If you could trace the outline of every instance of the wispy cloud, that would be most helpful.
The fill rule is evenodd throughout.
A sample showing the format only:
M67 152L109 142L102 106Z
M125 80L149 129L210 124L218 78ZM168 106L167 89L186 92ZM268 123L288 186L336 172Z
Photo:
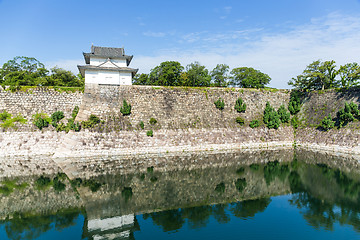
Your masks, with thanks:
M171 60L176 60L180 62L184 65L194 61L199 61L211 69L219 63L226 63L231 67L250 66L258 69L270 75L272 78L271 86L282 88L287 88L287 81L301 73L304 68L313 61L319 59L325 60L332 59L336 61L338 65L344 64L348 62L360 62L360 16L348 16L337 13L333 13L321 18L312 19L308 24L297 26L292 26L289 31L282 33L275 33L271 34L261 31L261 29L245 30L211 34L207 32L190 33L182 37L187 44L181 49L172 51L167 54L162 51L162 54L157 56L135 56L133 65L140 68L140 72L148 72L162 61ZM189 47L189 43L196 45L197 42L203 43L204 47L200 48L194 47ZM206 42L211 43L206 46Z
M143 35L149 37L157 37L159 38L164 37L168 34L164 32L160 32L146 31L148 32L143 32Z

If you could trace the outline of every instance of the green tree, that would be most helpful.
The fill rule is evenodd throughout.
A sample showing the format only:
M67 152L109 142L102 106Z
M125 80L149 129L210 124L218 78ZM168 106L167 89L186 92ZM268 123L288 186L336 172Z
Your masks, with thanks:
M264 112L263 120L265 124L266 124L269 129L273 128L276 129L279 127L281 122L280 117L278 114L270 104L271 103L267 102L266 105Z
M335 124L335 121L333 121L331 116L330 113L326 118L325 116L323 120L322 121L321 126L323 129L327 131L328 130L334 128Z
M144 73L140 74L136 74L133 79L132 81L133 85L152 85L150 84L149 83L149 75Z
M208 70L198 62L195 62L188 65L187 64L186 71L186 78L182 78L186 80L181 84L184 86L203 87L211 86L210 85L211 77L209 74Z
M65 70L61 68L55 67L54 66L51 70L51 74L50 76L46 78L46 82L43 83L43 85L48 86L58 86L77 87L81 87L85 84L84 83L83 79L80 79L76 76L70 71Z
M336 68L335 61L331 60L331 61L320 62L322 61L318 60L310 64L306 68L301 75L299 75L288 82L288 84L294 87L299 90L321 90L328 89L336 87L337 83L336 79L335 79L338 73L335 69Z
M158 66L151 70L149 77L149 82L151 85L166 86L177 86L181 85L180 82L180 76L184 68L179 62L173 61L165 61L167 62L163 62Z
M31 57L18 56L13 59L3 64L0 73L0 83L7 85L13 85L17 86L22 85L26 85L33 86L38 84L36 83L42 82L44 77L46 76L48 72L45 68L43 64L36 59Z
M348 89L348 88L356 86L359 86L360 74L360 68L359 64L354 62L355 63L348 63L342 66L341 65L339 69L337 72L340 78L338 85L342 88Z
M261 72L260 71L250 67L242 67L238 68L234 68L231 72L232 75L231 79L230 84L234 86L246 88L264 88L265 85L269 83L271 79L268 75Z
M281 105L277 112L282 123L288 123L290 120L290 114L286 109L284 105Z
M228 74L229 70L229 66L225 64L217 64L216 66L210 73L214 86L219 87L225 87L229 84L228 83L227 81L229 77Z

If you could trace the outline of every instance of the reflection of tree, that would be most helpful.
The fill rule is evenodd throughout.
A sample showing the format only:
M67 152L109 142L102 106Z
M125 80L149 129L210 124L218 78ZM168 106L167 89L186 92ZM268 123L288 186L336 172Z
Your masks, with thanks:
M212 215L212 207L210 206L198 206L200 207L185 208L184 211L183 209L184 217L188 218L189 223L190 227L191 228L195 229L196 228L205 227L208 222L209 217Z
M159 226L162 226L163 230L163 231L167 232L168 231L173 231L181 228L183 225L185 221L182 216L182 211L181 209L177 209L175 210L171 210L160 212L156 212L148 214L144 214L142 218L146 219L149 217L151 217L154 223Z
M271 201L271 199L269 198L261 198L263 199L249 200L248 200L240 202L232 203L230 209L231 212L237 217L243 218L254 217L256 213L261 212L263 212L267 207Z
M229 216L225 211L227 207L227 204L218 204L213 206L213 212L214 218L215 218L217 222L222 223L226 223L230 221L230 217Z
M68 209L70 210L60 211L55 215L31 216L24 216L20 214L15 214L12 219L5 220L5 229L9 238L12 239L32 239L37 238L43 233L48 231L53 228L53 224L54 222L55 229L59 231L70 226L75 225L74 221L81 212L77 209Z
M264 166L264 177L268 185L276 178L280 179L283 182L286 178L289 172L289 166L286 164L281 164L276 160L277 161L269 162Z

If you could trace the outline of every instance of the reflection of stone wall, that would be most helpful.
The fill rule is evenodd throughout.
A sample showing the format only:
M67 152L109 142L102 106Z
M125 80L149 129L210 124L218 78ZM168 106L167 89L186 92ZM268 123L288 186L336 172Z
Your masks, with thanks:
M277 160L281 162L287 162L292 160L293 153L290 151L269 152L265 151L254 154L229 154L210 155L207 160L195 156L183 157L178 158L178 162L194 161L198 161L197 166L203 166L199 168L189 165L183 168L179 166L181 170L165 171L155 165L153 173L147 172L145 167L136 173L132 173L117 175L104 175L94 178L98 181L104 183L98 192L93 193L86 188L79 189L80 194L84 202L87 213L88 219L94 219L105 217L119 216L131 213L148 212L185 207L197 206L228 202L232 202L247 199L252 199L288 193L290 190L287 180L283 181L277 178L269 184L266 183L261 165L259 170L251 170L248 166L252 163L263 163ZM240 191L235 187L235 181L240 178L246 178L246 187ZM122 191L126 187L132 187L132 197L127 200ZM225 186L224 192L219 192L215 190L216 186L223 182ZM235 173L240 167L244 167L244 173ZM159 163L163 160L156 159ZM166 160L171 161L171 157Z
M27 186L23 189L15 189L7 195L0 193L0 219L3 219L16 213L20 213L26 215L44 215L54 213L60 210L70 208L79 208L82 206L82 202L79 198L77 193L74 192L68 180L65 180L66 188L60 192L55 191L53 187L49 187L39 190L35 187L35 182L41 175L33 175L33 176L10 178L5 178L8 180L12 180L16 179L16 184L27 183ZM56 174L45 174L52 179ZM0 182L0 186L5 179L1 177Z

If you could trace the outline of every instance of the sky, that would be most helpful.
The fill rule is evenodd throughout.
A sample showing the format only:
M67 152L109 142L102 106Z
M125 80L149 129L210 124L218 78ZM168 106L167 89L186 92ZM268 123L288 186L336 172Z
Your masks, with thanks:
M184 0L180 1L168 0L104 0L100 1L84 0L0 0L0 66L16 56L34 57L49 68L56 66L78 73L77 65L85 64L82 52L90 52L91 45L109 47L124 47L126 54L134 56L130 67L139 69L139 73L147 73L164 61L178 61L184 66L196 61L211 70L218 64L228 64L230 68L243 67L253 67L270 76L272 80L268 86L279 88L290 88L286 83L301 73L314 60L335 60L338 66L351 62L360 62L360 0L304 0L300 1L284 0L224 0L220 1L210 0Z

